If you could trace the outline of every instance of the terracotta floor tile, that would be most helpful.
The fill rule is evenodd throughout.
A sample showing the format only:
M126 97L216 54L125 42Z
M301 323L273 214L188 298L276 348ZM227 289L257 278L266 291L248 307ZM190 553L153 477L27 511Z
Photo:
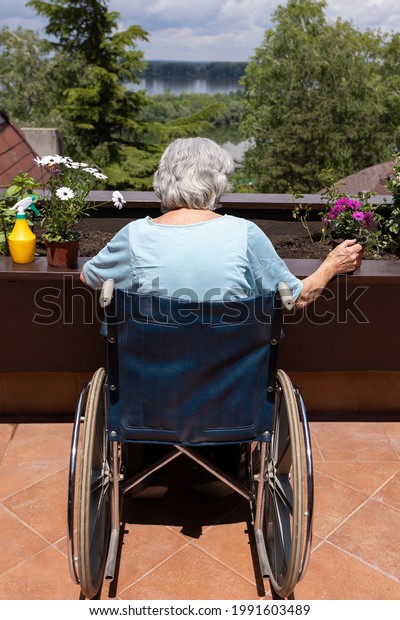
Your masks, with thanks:
M68 541L67 540L67 536L65 536L65 537L57 541L54 545L59 551L60 553L66 557L67 557L68 550L67 545Z
M166 600L170 599L177 600L242 600L253 600L257 598L257 591L255 585L251 583L192 545L189 545L121 594L120 598L127 600Z
M311 438L312 450L313 461L316 462L323 461L323 456L319 446L318 439L317 435L314 432L314 428L317 423L310 423L310 434Z
M380 425L383 431L388 438L393 448L396 452L400 461L400 422L381 422Z
M180 549L187 544L183 538L166 526L158 525L147 525L143 524L139 525L125 524L122 551L117 584L112 584L117 586L117 592L123 591Z
M258 561L252 534L252 527L240 513L238 513L238 522L220 524L210 527L200 539L193 544L204 550L210 555L231 568L241 575L254 582L256 578L254 574L259 573Z
M70 444L72 428L72 424L19 424L0 469L0 496L4 498L25 488L41 480L45 477L67 466L69 461Z
M315 472L314 478L315 488L314 513L314 530L315 534L324 538L367 499L366 495L350 488L322 474Z
M15 429L15 425L11 424L0 424L0 465L5 454L11 438L13 433Z
M314 471L318 472L345 484L359 491L368 495L373 493L390 478L391 478L396 471L400 471L400 463L394 461L388 462L371 461L355 462L350 463L347 461L326 461L324 462L318 461L314 463Z
M400 511L400 471L390 480L378 491L373 495L373 499L380 501Z
M15 600L72 600L79 598L79 590L70 580L66 559L55 549L50 547L29 560L18 565L0 577L0 599Z
M47 543L34 532L27 527L17 518L0 505L0 547L1 551L0 558L0 575L14 566L30 557L46 547Z
M334 547L325 541L312 555L308 571L303 581L298 584L295 591L296 599L323 600L398 600L400 596L400 584L346 553Z
M354 598L400 599L399 585L398 533L400 526L400 423L336 423L312 422L311 427L314 454L316 496L313 547L309 571L296 590L296 597L338 599ZM116 593L104 588L104 598L117 595L125 599L214 599L253 600L261 597L259 583L253 564L247 529L248 504L236 494L217 500L184 486L179 477L172 480L168 494L162 501L126 499L126 529ZM72 424L40 424L0 425L0 538L0 599L78 599L80 590L71 581L66 557L65 518L67 503L67 472ZM56 547L48 546L46 540L51 541ZM366 501L374 493L374 499Z
M371 565L375 566L390 576L400 580L400 545L399 541L400 521L400 512L378 501L370 500L335 532L330 536L329 541L355 555Z
M65 536L67 527L67 497L68 469L66 468L56 473L18 493L11 496L3 502L6 507L34 529L49 542L53 543Z
M170 490L162 500L133 500L128 498L126 502L127 510L131 510L134 517L130 520L135 523L162 524L167 525L189 539L196 539L201 537L208 527L226 518L228 521L233 518L231 514L234 509L245 501L237 493L233 493L226 497L220 498L211 497L187 488L178 487Z
M318 441L319 448L325 461L397 461L398 457L389 439L382 429L379 423L369 422L333 422L329 423L321 422L313 425L313 432Z

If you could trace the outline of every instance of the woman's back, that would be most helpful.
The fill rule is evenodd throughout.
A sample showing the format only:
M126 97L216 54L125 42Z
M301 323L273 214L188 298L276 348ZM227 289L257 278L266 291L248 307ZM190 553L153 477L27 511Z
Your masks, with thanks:
M162 224L162 216L159 222L148 217L131 223L122 229L99 255L92 260L85 271L85 279L92 287L100 286L104 279L104 272L115 281L116 287L143 293L154 292L165 296L185 298L202 301L249 297L268 290L276 290L277 282L284 280L298 293L301 284L287 269L285 264L278 256L267 238L256 225L243 219L226 215L189 224Z

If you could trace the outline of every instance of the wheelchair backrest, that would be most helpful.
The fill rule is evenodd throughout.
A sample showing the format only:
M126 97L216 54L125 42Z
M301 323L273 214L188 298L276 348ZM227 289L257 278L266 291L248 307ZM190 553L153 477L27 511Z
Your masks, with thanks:
M273 294L226 302L195 302L147 294L140 294L116 290L111 304L107 309L107 333L109 436L112 440L127 441L207 445L211 443L238 443L265 438L272 425L277 346L280 336L281 324L280 309Z

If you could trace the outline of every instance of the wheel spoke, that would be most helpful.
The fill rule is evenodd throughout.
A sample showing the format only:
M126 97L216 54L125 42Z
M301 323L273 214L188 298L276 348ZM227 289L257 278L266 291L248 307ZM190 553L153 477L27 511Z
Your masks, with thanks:
M96 537L98 536L99 532L98 532L100 520L104 515L104 509L103 511L104 504L107 500L109 485L107 481L105 484L98 488L99 493L96 494L96 497L92 495L91 498L91 517L93 521L91 525L91 532L92 534L91 539L90 546L92 549L93 543L93 537L96 533Z
M268 529L267 536L269 536L269 547L272 548L272 554L273 560L272 565L276 579L280 582L287 572L289 563L291 546L290 543L290 520L286 509L280 500L279 496L272 492L272 488L269 488L269 495L268 522L267 527Z
M285 473L287 474L290 470L292 464L291 445L290 437L288 435L285 442L283 446L279 451L278 456L275 461L275 468L277 472L281 473Z
M289 480L288 476L276 476L275 481L275 492L279 497L281 501L289 511L292 516L293 514L293 490Z

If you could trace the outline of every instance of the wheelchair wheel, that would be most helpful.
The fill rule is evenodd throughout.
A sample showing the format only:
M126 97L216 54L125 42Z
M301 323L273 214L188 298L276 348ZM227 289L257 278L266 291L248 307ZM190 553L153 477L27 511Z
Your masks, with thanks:
M78 489L77 533L78 567L79 578L82 594L88 599L92 599L97 595L101 588L108 550L110 533L111 492L109 446L107 435L107 415L105 386L106 374L104 369L100 368L93 376L88 393L84 419L81 453L80 478Z
M277 376L274 424L271 442L267 453L264 489L264 516L263 520L264 536L270 572L269 577L273 590L283 599L291 595L305 568L311 540L311 523L312 501L310 503L310 491L312 494L312 470L310 474L311 461L308 462L309 446L303 444L308 434L304 432L302 426L307 423L300 410L299 396L289 378L283 371L278 370Z

